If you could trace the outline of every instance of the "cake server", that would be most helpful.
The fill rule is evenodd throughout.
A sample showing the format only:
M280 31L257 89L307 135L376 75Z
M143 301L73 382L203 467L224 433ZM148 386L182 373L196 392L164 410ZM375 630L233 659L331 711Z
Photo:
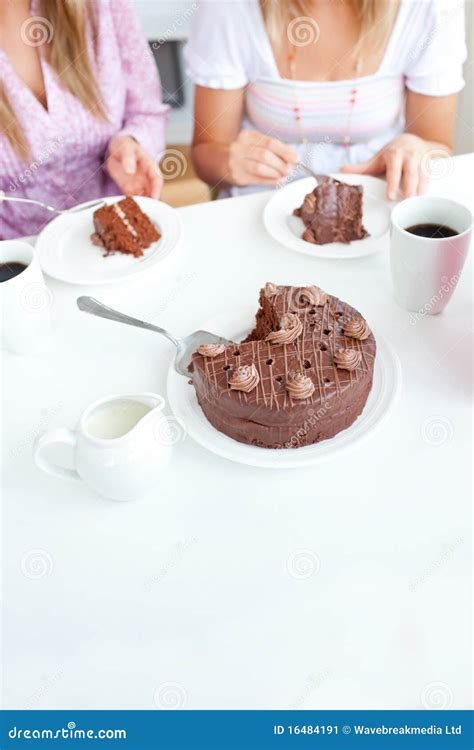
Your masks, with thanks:
M174 365L177 372L184 376L189 377L188 367L191 361L192 355L201 344L220 344L229 345L235 343L228 339L203 330L199 330L181 339L176 338L168 331L158 326L137 319L112 309L90 296L82 296L77 298L77 307L82 311L100 317L158 333L164 336L176 346L176 352Z
M87 203L86 205L82 205L78 207L73 207L69 209L60 209L49 205L37 200L33 199L13 197L5 195L4 191L0 191L0 202L5 201L19 202L32 204L40 206L51 212L63 214L73 213L92 208L105 204L105 201L101 199L94 202Z

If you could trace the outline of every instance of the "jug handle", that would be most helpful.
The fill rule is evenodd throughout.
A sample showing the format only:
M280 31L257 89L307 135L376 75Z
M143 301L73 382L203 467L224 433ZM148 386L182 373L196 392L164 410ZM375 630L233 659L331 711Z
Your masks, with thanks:
M37 466L44 472L57 477L71 479L80 481L80 476L76 470L62 467L47 460L41 455L44 447L50 444L57 443L62 443L71 446L73 449L76 445L76 436L74 432L65 428L57 428L49 431L38 437L35 442L33 450L34 459Z

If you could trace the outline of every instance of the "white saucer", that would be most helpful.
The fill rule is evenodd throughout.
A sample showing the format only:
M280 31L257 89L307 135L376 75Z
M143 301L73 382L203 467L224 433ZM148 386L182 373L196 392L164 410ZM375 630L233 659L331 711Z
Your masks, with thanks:
M207 419L198 404L194 388L187 379L176 372L172 364L169 370L167 384L169 404L175 415L182 422L187 433L203 447L220 456L239 463L265 468L296 468L314 465L339 455L343 452L351 450L375 432L385 420L393 408L401 388L401 366L397 355L389 344L376 334L377 348L374 370L373 386L363 412L352 425L329 440L296 449L269 449L244 444L234 440L215 429ZM251 315L238 319L222 314L201 326L205 330L213 331L236 341L242 340L250 329Z
M93 214L97 207L74 213L60 215L52 220L39 235L36 244L36 250L42 270L51 277L73 284L91 285L108 284L123 281L140 273L161 262L174 251L182 239L183 231L182 221L177 211L166 204L147 197L135 197L136 202L155 224L162 235L159 241L149 247L141 258L119 253L105 257L103 249L93 244L90 238L94 231ZM116 196L104 198L106 203L115 203L125 196Z
M305 228L303 222L300 218L293 216L293 210L301 205L306 194L316 187L316 179L309 177L294 181L275 191L264 208L263 218L266 229L273 238L293 251L317 258L329 258L350 259L366 256L388 247L391 209L391 205L385 198L386 183L382 180L368 175L336 174L330 176L349 184L363 186L363 223L370 236L347 244L341 243L331 243L324 245L315 245L300 238Z

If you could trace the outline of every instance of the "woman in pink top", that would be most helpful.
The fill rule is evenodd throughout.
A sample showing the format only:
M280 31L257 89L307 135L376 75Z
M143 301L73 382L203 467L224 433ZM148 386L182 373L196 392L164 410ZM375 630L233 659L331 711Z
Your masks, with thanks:
M0 3L0 189L8 196L34 198L59 208L67 208L86 200L121 193L159 197L162 184L157 162L164 147L167 106L162 104L159 76L136 14L128 0L76 0L72 3L61 0L15 0ZM37 206L0 200L0 239L38 233L53 215Z

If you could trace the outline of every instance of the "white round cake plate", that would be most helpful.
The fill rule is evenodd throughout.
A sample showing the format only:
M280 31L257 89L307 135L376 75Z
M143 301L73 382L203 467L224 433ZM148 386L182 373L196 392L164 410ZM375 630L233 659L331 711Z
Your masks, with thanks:
M367 175L349 174L334 174L330 176L347 183L363 186L363 223L370 236L362 240L354 241L348 244L340 243L331 243L324 245L316 245L301 239L304 228L303 220L293 215L293 210L301 205L306 194L312 191L317 184L313 176L294 181L275 191L266 205L263 214L264 224L269 234L277 241L293 251L316 258L349 259L367 256L388 247L391 209L394 204L387 201L385 197L386 183L381 179Z
M86 285L97 285L121 282L138 274L161 262L174 251L183 238L183 228L181 219L177 211L166 204L151 198L138 196L134 198L140 207L156 225L162 236L158 242L152 244L140 258L118 253L104 257L104 249L92 243L91 236L94 231L93 214L97 207L87 208L77 213L62 214L53 219L43 230L38 237L35 248L42 269L47 275L68 283ZM125 196L105 197L105 203L115 203Z
M182 421L187 434L203 447L224 458L244 464L264 468L280 468L285 469L311 466L336 457L342 453L351 450L374 433L386 419L396 403L401 387L401 365L397 355L388 343L376 334L377 347L372 388L363 412L351 426L330 439L312 445L294 449L269 449L240 443L216 430L206 418L197 401L195 390L186 378L176 372L172 363L168 373L167 386L169 404L176 417ZM227 318L223 315L206 323L202 328L222 335L236 341L243 339L249 331L248 316L242 320Z

